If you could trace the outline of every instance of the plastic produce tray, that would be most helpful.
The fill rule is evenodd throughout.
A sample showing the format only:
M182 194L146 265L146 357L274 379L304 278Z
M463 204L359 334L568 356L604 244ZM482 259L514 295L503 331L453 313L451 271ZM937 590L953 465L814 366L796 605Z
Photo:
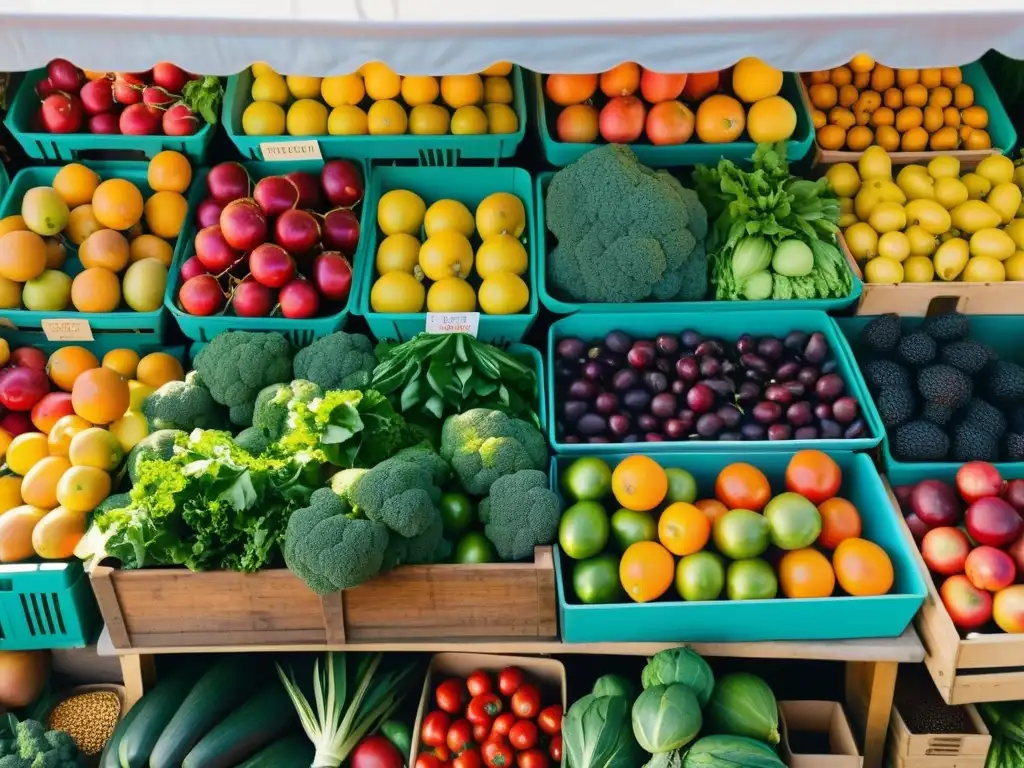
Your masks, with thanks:
M87 320L92 331L131 333L161 333L167 320L163 307L151 312L139 312L123 307L108 313L83 313L76 310L55 311L5 310L2 316L20 330L39 330L43 320ZM38 186L50 186L60 167L36 167L23 169L15 176L0 205L0 218L20 213L22 198L29 189ZM147 182L147 164L140 162L108 161L85 163L104 180L111 178L122 178L133 182L142 192L144 199L154 194ZM66 241L67 259L61 270L72 276L84 271L77 254L77 247Z
M769 300L752 301L748 300L722 301L712 299L684 302L603 303L566 301L555 295L556 291L553 285L549 287L547 275L547 259L549 251L555 247L557 240L547 229L545 223L545 198L548 185L554 173L549 171L539 174L535 181L536 231L534 238L538 255L538 281L541 301L547 309L560 314L572 314L578 312L610 312L633 313L641 311L640 307L657 307L659 311L712 311L808 309L818 309L828 311L838 311L857 304L864 288L861 278L846 264L845 268L851 274L851 293L843 298L819 299ZM711 267L709 262L709 293L713 290L710 284ZM837 239L836 247L842 249Z
M465 204L472 212L480 201L494 192L510 192L521 199L526 211L527 220L524 235L530 240L526 244L530 269L525 277L530 293L530 299L525 312L512 315L480 315L478 338L491 342L520 341L531 327L538 314L537 279L539 271L536 239L533 235L536 217L531 180L528 172L518 168L431 168L379 167L374 169L367 190L367 207L375 212L381 196L389 190L408 189L420 195L428 206L437 200L451 197ZM380 237L375 220L371 219L363 229L361 244L359 313L364 315L374 335L379 338L406 340L425 330L426 313L376 313L370 309L370 294L374 281L374 261ZM472 283L478 288L479 281L474 272ZM475 235L472 240L475 250L479 240Z
M759 453L807 449L844 452L866 451L876 447L883 438L884 428L846 339L832 318L820 311L804 310L787 310L769 313L751 311L714 314L690 312L653 312L641 315L607 314L576 314L553 323L548 335L547 381L549 402L548 437L553 449L560 454L597 454L608 450L607 445L571 444L561 441L557 429L559 401L556 397L555 368L557 341L566 337L578 337L585 341L601 339L611 330L620 330L637 337L653 337L660 333L677 333L692 328L705 335L733 341L742 334L781 336L793 330L823 332L836 359L848 393L856 398L868 427L868 436L852 439L830 439L771 441L671 441L643 443L643 452L651 454L700 452L705 453L735 452Z
M242 129L242 114L252 100L250 95L253 78L250 68L229 78L225 96L222 120L227 134L245 158L264 160L262 144L316 140L324 158L357 157L375 160L415 160L425 166L455 166L462 160L490 160L496 164L498 160L512 157L525 136L527 115L523 73L520 67L514 66L510 78L513 90L513 106L518 118L518 132L510 134L457 135L428 136L407 134L391 136L369 135L345 136L247 136ZM361 105L365 110L371 102L367 100Z
M198 205L207 195L206 181L208 169L194 172L192 187L189 196L189 211L176 246L163 302L186 337L198 341L208 341L225 330L274 331L282 333L296 346L306 346L316 339L334 332L343 326L350 312L354 311L359 290L360 260L367 252L364 245L375 218L367 212L377 210L365 197L360 206L360 242L351 260L353 270L352 283L347 301L333 314L305 319L290 319L279 316L250 318L237 316L228 309L222 314L206 316L193 316L180 309L177 304L181 266L194 253L195 215ZM322 161L248 162L244 164L254 182L266 176L302 171L319 174L324 162ZM367 191L369 186L369 164L360 162Z
M93 642L103 624L88 579L80 562L61 562L57 561L0 565L0 651L50 649L56 648L83 647Z
M728 143L707 144L694 137L684 145L656 146L645 141L629 144L642 162L653 167L669 167L702 164L716 164L722 157L737 161L750 161L757 146L744 132L742 140ZM565 143L557 140L555 130L558 111L548 104L544 94L543 75L534 73L534 85L539 133L545 160L557 167L564 167L590 150L606 144L608 142L582 143ZM787 157L790 162L801 160L808 154L814 141L814 136L809 109L802 97L798 75L785 72L781 95L793 105L797 115L797 124L793 135L787 142Z
M899 636L910 623L924 599L926 588L877 471L867 455L828 451L844 472L841 495L851 501L861 514L864 537L880 545L892 560L895 577L892 593L875 597L832 596L828 598L682 602L672 586L662 599L648 603L582 605L571 599L571 561L556 547L555 563L562 637L566 642L715 642L848 639ZM693 474L701 491L710 491L719 471L734 461L751 460L743 451L734 454L664 453L653 457L663 466L684 468ZM766 473L775 493L784 490L784 471L794 451L759 454L753 463ZM552 460L550 479L552 489L559 490L558 476L575 458L560 455ZM613 467L629 452L596 453Z
M66 134L57 134L35 131L32 127L33 117L40 101L35 91L35 85L47 75L44 67L27 73L18 88L5 119L4 124L29 156L36 159L55 161L80 160L87 157L110 158L112 153L122 160L152 158L162 150L174 150L186 155L194 164L204 161L214 135L215 127L205 123L197 133L190 136L95 134L83 132Z
M48 341L41 332L20 332L10 331L0 328L0 338L7 340L12 350L21 346L33 346L48 355L63 347L70 346L80 346L90 351L100 360L108 352L115 349L126 348L134 350L141 356L156 352L165 352L173 356L184 364L188 362L185 348L181 346L169 347L159 341L145 334L122 335L114 334L99 335L92 341ZM185 371L190 370L186 364Z

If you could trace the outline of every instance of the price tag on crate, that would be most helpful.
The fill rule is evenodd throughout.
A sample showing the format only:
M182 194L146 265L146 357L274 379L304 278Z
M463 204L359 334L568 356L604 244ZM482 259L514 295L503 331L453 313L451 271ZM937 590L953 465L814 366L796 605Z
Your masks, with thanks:
M466 333L476 337L479 331L480 312L452 313L437 313L427 312L426 317L425 331L429 333Z
M276 142L261 142L260 147L264 160L273 162L282 161L311 160L323 160L318 142L314 140L306 140L304 141Z
M82 319L45 319L41 321L42 329L48 341L93 341L94 337L88 320Z

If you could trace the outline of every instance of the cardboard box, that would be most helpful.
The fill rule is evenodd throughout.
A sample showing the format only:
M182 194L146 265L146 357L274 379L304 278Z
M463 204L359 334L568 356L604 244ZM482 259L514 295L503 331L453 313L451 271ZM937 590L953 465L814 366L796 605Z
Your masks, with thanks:
M840 703L829 701L783 701L779 703L780 717L780 750L784 763L791 768L861 768L863 760L859 753L848 719ZM830 755L795 753L791 750L790 733L800 731L828 734Z

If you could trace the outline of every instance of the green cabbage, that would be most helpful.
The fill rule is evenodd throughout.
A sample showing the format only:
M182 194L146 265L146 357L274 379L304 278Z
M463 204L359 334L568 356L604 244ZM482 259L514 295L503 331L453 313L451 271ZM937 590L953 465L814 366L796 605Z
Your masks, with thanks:
M773 250L771 245L767 239L760 237L746 237L737 244L732 255L732 272L737 284L742 284L752 275L767 269L772 262Z
M646 688L634 703L632 713L633 733L641 747L648 752L654 754L680 749L696 738L702 728L703 722L700 704L695 694L687 685L678 684L656 685Z
M675 683L686 685L694 692L702 708L708 704L714 688L714 676L709 664L697 653L688 647L680 647L662 650L649 660L642 671L641 678L642 684L645 689L655 685L667 685Z
M814 268L814 255L810 247L802 241L795 239L788 239L780 243L776 249L771 261L772 269L777 273L789 277L803 277L811 273Z
M621 675L611 674L606 674L598 679L593 686L592 693L597 696L623 696L632 702L636 697L636 687L631 681Z
M746 300L758 301L772 298L773 284L773 278L772 273L767 270L762 270L748 277L742 285L741 292Z
M643 763L643 755L634 738L630 723L630 703L624 696L597 696L589 694L576 701L566 713L562 727L563 746L569 768L635 768Z

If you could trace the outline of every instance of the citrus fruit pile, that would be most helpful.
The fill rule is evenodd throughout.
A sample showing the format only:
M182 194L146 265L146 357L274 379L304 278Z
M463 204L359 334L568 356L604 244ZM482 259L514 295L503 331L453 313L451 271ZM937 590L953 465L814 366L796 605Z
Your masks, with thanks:
M16 562L36 556L47 559L69 558L86 530L87 517L111 494L113 477L128 451L150 432L140 409L145 398L164 383L185 378L181 363L166 352L156 352L143 356L128 348L113 349L100 358L83 346L63 346L48 355L33 347L9 348L7 342L0 339L0 457L8 471L0 477L0 563Z
M1024 220L1018 218L1023 194L1018 184L1023 181L1012 160L999 154L987 157L971 172L961 174L959 159L949 155L938 155L926 165L905 165L893 179L891 160L884 148L873 146L864 151L856 167L846 162L831 166L826 177L840 199L841 213L840 225L847 245L869 283L917 283L937 280L981 283L1024 280Z
M82 313L107 313L124 307L137 312L152 312L160 309L175 241L181 229L188 208L185 193L191 181L191 167L185 155L165 150L149 161L146 191L125 178L102 179L93 169L78 163L68 163L55 174L51 185L30 188L20 201L20 213L0 219L0 309L25 309L35 311L63 311L70 307Z
M975 104L975 90L964 81L960 67L920 69L894 69L877 63L867 54L858 54L846 66L803 74L811 105L817 142L822 149L861 151L874 144L890 151L934 151L989 149L992 144L988 131L989 115L985 107Z
M370 309L379 313L456 312L481 311L486 314L500 315L521 313L530 302L530 290L524 277L529 269L528 253L520 239L527 228L526 211L522 201L512 193L496 192L483 199L472 214L466 205L454 199L440 199L428 206L417 193L405 189L388 191L379 199L377 221L381 237L376 255L374 280L370 294Z
M581 603L647 602L660 599L672 589L685 601L774 599L780 595L789 598L822 598L834 595L871 596L887 594L893 585L893 566L885 549L862 537L860 512L841 495L843 475L833 459L818 450L796 452L785 470L785 489L774 489L763 472L749 463L733 463L723 468L715 479L713 496L701 497L695 477L683 468L663 467L652 457L632 454L612 468L597 456L577 459L562 472L561 490L571 504L563 514L559 532L559 546L571 560L574 597Z
M552 121L548 128L558 141L570 143L591 143L600 139L613 143L647 142L656 145L675 145L687 143L695 135L702 143L726 143L738 141L746 133L754 142L776 142L788 139L796 128L797 110L780 94L784 73L751 56L739 61L730 71L703 73L658 73L627 61L604 73L579 75L551 74L544 79L544 90L549 102L564 109L547 109Z
M381 62L370 62L354 73L324 78L292 75L282 76L263 63L252 64L252 101L242 114L242 129L249 136L396 135L467 135L516 133L519 129L518 117L513 107L512 64L498 63L479 74L432 76L400 76Z

